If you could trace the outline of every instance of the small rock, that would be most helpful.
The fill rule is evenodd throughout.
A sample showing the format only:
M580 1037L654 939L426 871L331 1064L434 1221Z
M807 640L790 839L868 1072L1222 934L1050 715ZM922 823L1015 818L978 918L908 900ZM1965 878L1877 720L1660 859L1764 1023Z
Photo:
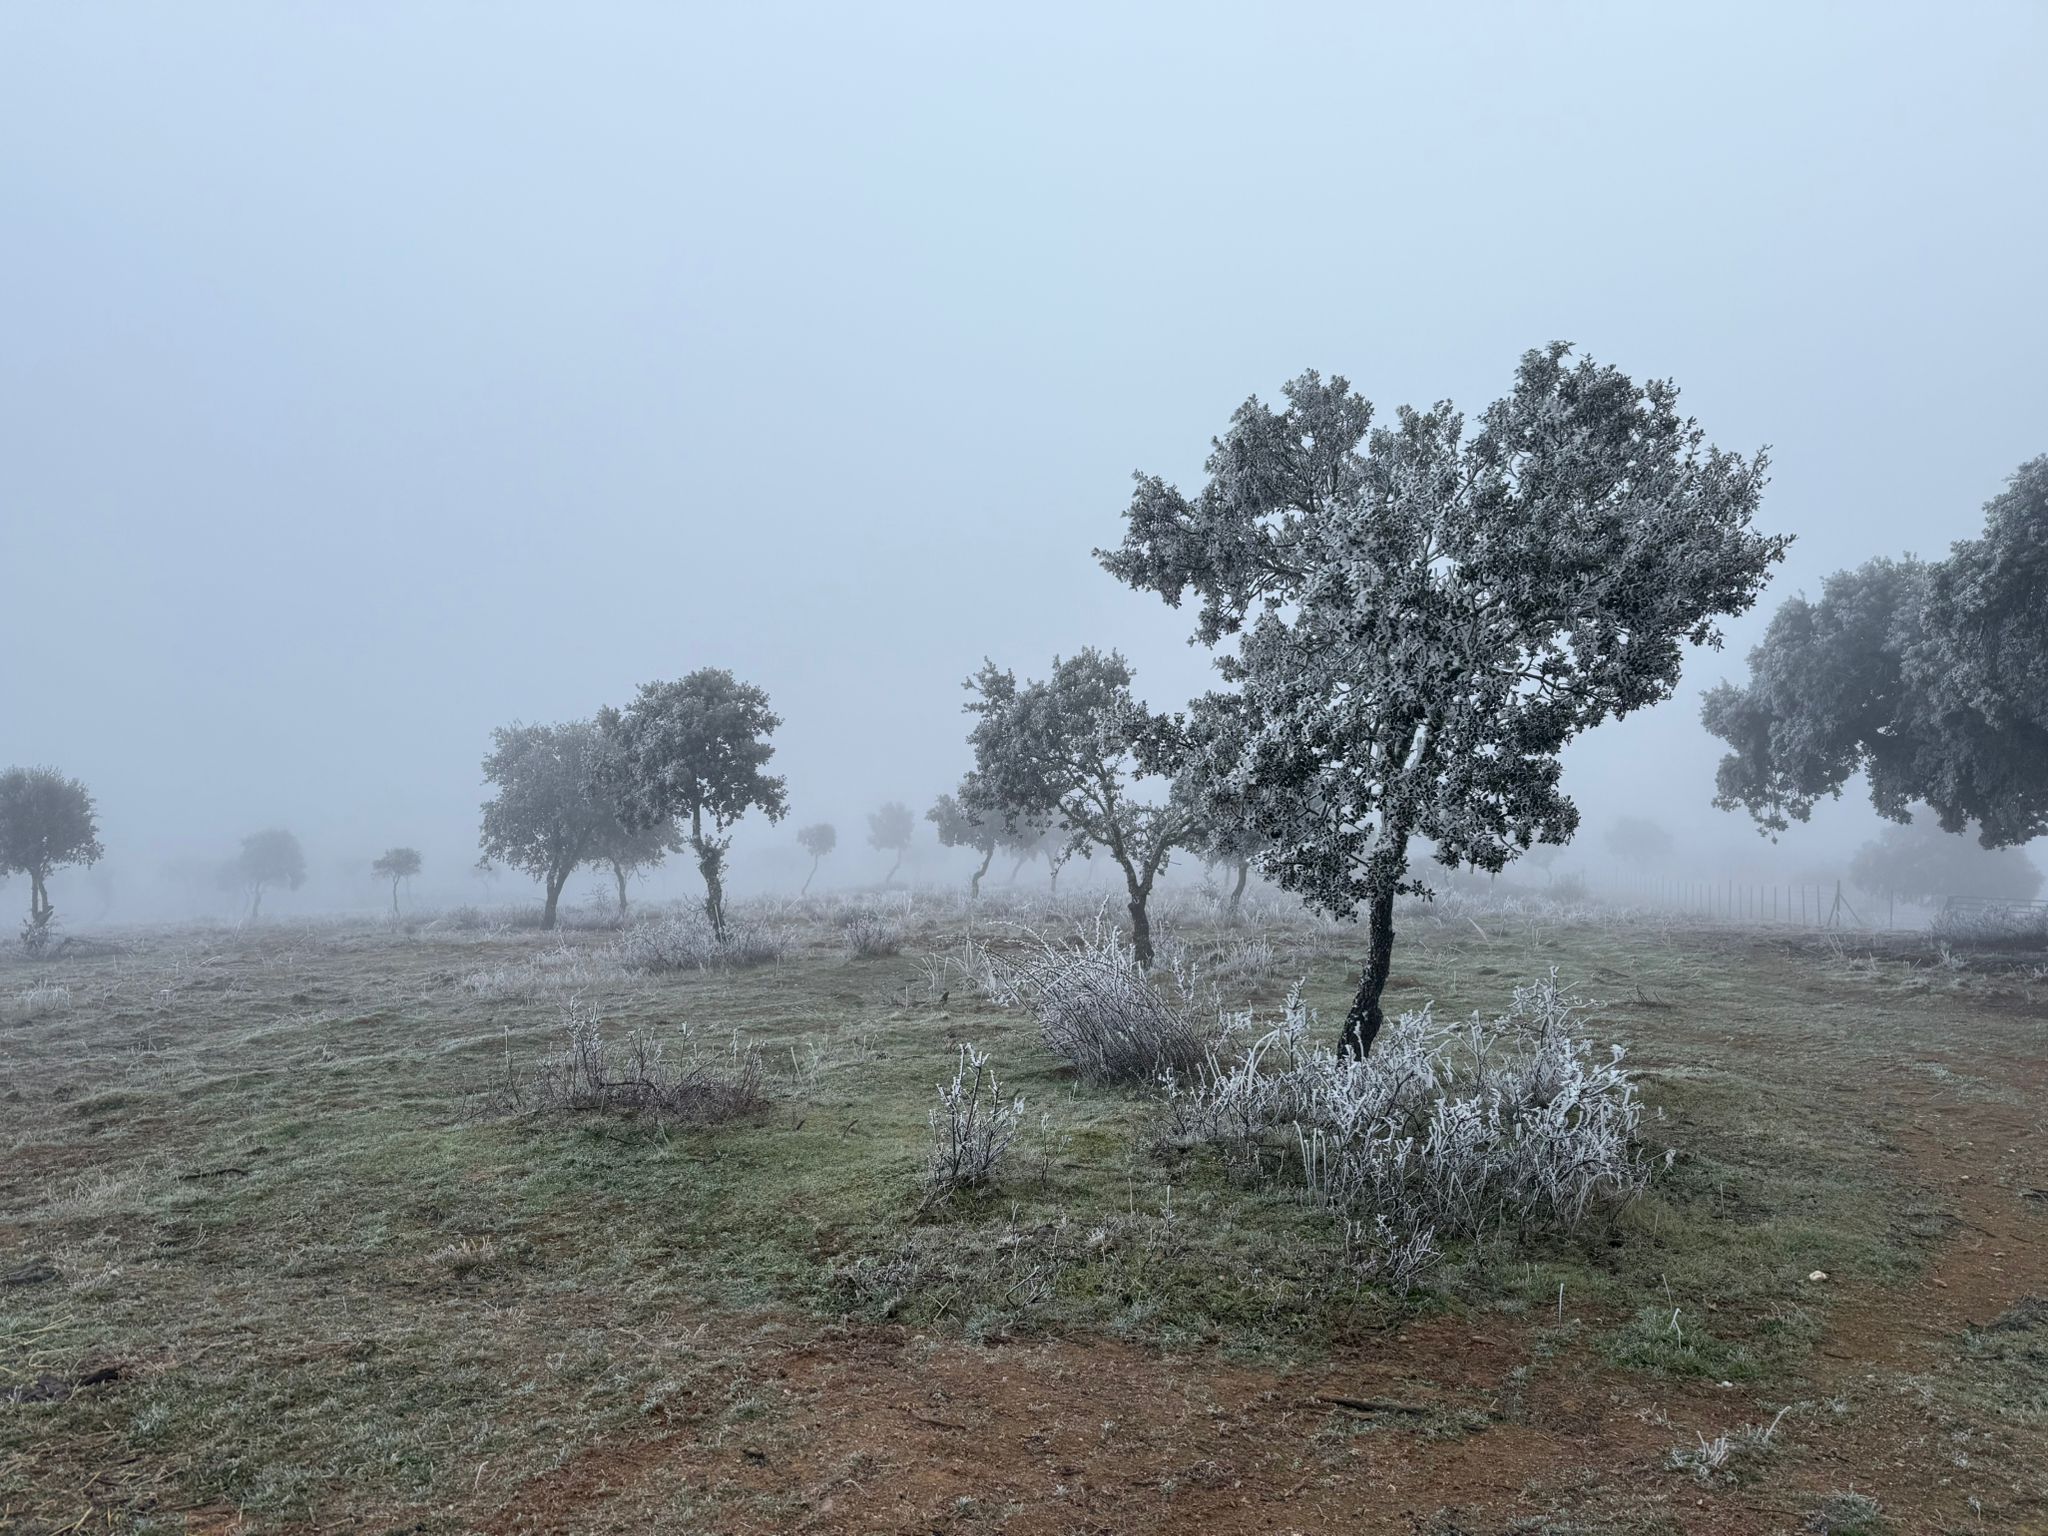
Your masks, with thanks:
M1827 1271L1816 1269L1809 1274L1807 1278L1810 1283L1819 1283L1826 1282L1829 1278Z

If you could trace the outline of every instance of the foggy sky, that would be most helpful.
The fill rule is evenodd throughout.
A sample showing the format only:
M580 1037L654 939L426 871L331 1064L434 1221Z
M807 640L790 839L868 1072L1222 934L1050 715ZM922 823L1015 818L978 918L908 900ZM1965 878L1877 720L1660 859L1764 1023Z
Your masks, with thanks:
M2036 5L1281 7L845 8L427 5L13 6L0 12L0 763L55 763L95 789L111 863L139 874L178 854L223 856L258 826L294 827L318 872L410 842L445 879L474 859L480 761L496 724L585 716L649 680L723 664L771 693L792 824L742 832L737 870L814 818L839 822L838 874L871 876L860 813L889 796L921 809L966 766L960 680L986 656L1029 673L1086 644L1123 647L1154 705L1178 705L1210 679L1187 617L1113 583L1089 553L1116 540L1133 468L1199 483L1201 457L1236 405L1309 367L1344 374L1382 410L1449 397L1473 413L1507 389L1520 351L1561 337L1637 376L1671 376L1714 442L1776 461L1760 523L1800 538L1763 602L1664 706L1575 745L1566 777L1590 823L1648 813L1700 840L1754 837L1708 805L1717 747L1697 727L1698 692L1739 667L1777 601L1875 553L1942 554L2021 460L2047 450L2048 22Z

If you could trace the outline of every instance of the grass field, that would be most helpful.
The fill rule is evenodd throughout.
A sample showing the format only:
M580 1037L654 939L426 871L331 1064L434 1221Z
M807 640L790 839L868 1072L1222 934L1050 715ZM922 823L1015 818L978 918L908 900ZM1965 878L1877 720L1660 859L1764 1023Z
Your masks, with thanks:
M1044 1050L1031 1017L981 1001L955 967L967 920L956 898L893 898L900 953L855 956L831 901L754 912L785 953L752 967L647 972L618 933L428 922L118 933L46 961L0 960L0 1520L9 1530L818 1531L1962 1532L2048 1530L2048 1162L2037 1111L2048 1055L2045 957L1717 930L1522 906L1417 910L1403 925L1392 1002L1488 1012L1551 965L1598 1005L1594 1031L1626 1045L1671 1169L1614 1221L1569 1238L1463 1244L1432 1283L1403 1297L1346 1278L1330 1219L1280 1190L1234 1180L1213 1154L1163 1146L1157 1094L1084 1085ZM571 1000L617 1032L687 1030L703 1052L758 1051L769 1104L736 1122L691 1130L616 1116L516 1112L501 1090L558 1042ZM1296 977L1333 1028L1347 992L1355 934L1294 919L1224 930L1191 908L1165 924L1226 1006L1272 1009ZM1001 1183L919 1211L929 1107L963 1040L988 1048L1028 1110ZM1066 919L989 901L975 920L984 935Z

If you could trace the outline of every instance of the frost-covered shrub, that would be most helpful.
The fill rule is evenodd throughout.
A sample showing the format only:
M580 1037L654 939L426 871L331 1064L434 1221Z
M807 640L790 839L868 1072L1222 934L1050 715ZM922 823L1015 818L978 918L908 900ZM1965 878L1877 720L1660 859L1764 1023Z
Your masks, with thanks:
M668 1042L638 1031L615 1043L605 1040L598 1011L576 999L563 1004L563 1041L522 1076L510 1069L499 1096L502 1109L517 1113L605 1112L694 1125L716 1124L750 1114L767 1104L760 1057L735 1036L723 1047L710 1046L685 1026Z
M1643 1110L1619 1045L1599 1047L1581 1031L1586 1005L1558 983L1555 973L1515 990L1508 1009L1497 1018L1442 1025L1427 1008L1392 1020L1365 1061L1316 1043L1314 1013L1291 991L1277 1026L1261 1032L1249 1012L1227 1021L1222 1042L1192 1075L1168 1074L1165 1084L1171 1134L1179 1143L1216 1143L1248 1174L1297 1183L1307 1200L1346 1221L1346 1247L1366 1254L1359 1267L1404 1289L1429 1268L1440 1240L1492 1231L1571 1230L1634 1199L1647 1184L1653 1166L1639 1134Z
M842 916L840 924L843 941L849 954L857 958L879 958L897 955L901 950L906 938L905 925L890 914L871 908L858 908Z
M640 974L748 967L776 963L785 957L790 944L781 932L762 923L728 916L722 939L702 911L690 911L641 922L626 930L612 948L625 969Z
M1021 1131L1024 1103L1020 1095L1004 1102L999 1079L989 1055L963 1042L952 1081L937 1086L938 1103L927 1114L932 1136L924 1177L926 1206L949 1197L956 1189L983 1186L993 1181L1003 1158Z
M1073 939L1062 944L1035 938L1021 959L982 952L982 983L998 1003L1028 1008L1036 1018L1046 1047L1089 1079L1108 1082L1152 1082L1167 1074L1185 1075L1195 1071L1203 1060L1203 1044L1186 997L1170 998L1137 967L1131 946L1117 927L1099 918L1092 926L1078 929Z

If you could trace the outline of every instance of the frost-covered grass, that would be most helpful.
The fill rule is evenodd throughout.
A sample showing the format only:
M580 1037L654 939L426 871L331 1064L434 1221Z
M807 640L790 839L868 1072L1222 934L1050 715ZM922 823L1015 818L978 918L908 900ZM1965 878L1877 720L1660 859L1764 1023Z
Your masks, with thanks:
M1942 999L1943 1076L1918 1075L1908 1110L1869 1090L1927 1047L1924 956L1879 957L1870 976L1845 977L1814 950L1662 929L1504 921L1405 922L1389 1005L1431 1023L1387 1054L1457 1090L1478 1080L1458 1019L1494 1019L1553 963L1592 1005L1556 1037L1625 1043L1642 1149L1676 1148L1678 1161L1637 1194L1545 1161L1534 1129L1550 1104L1621 1114L1598 1051L1518 1043L1484 1068L1517 1114L1443 1164L1461 1177L1422 1190L1437 1257L1402 1259L1397 1206L1367 1199L1392 1150L1381 1133L1340 1200L1312 1200L1300 1148L1269 1113L1246 1158L1160 1142L1166 1102L1150 1074L1098 1085L1049 1050L1032 1009L993 1002L978 985L1094 920L1101 895L1004 894L999 884L971 909L958 894L890 895L900 954L850 955L841 921L863 898L737 904L783 957L763 966L629 964L634 940L684 913L638 910L623 930L330 923L124 936L118 953L0 963L0 1001L44 983L69 989L70 1007L34 1015L0 1006L0 1273L40 1274L0 1291L0 1388L119 1363L126 1374L73 1400L0 1410L0 1510L29 1530L75 1523L88 1487L101 1525L139 1524L163 1509L244 1511L249 1525L382 1529L431 1507L453 1528L482 1528L588 1450L671 1436L707 1465L785 1464L778 1376L806 1346L888 1315L933 1340L1059 1335L1079 1370L1099 1338L1235 1363L1367 1358L1416 1319L1507 1342L1552 1370L1677 1390L1759 1389L1803 1366L1836 1292L1910 1298L1949 1196L1905 1177L1897 1144L1951 1096L1992 1093L2007 1059L2039 1051L2037 1024L1971 967ZM1197 1066L1228 1067L1270 1028L1209 1037L1223 1019L1284 1020L1289 985L1301 976L1299 1062L1327 1044L1353 979L1355 935L1293 914L1222 929L1200 903L1164 904L1158 992L1198 1029ZM753 1047L766 1107L710 1127L630 1113L490 1114L494 1086L563 1049L563 1007L599 1014L610 1085L643 1076L632 1038ZM1314 1165L1332 1193L1345 1116L1378 1125L1325 1067L1323 1088L1288 1101L1333 1154ZM2008 1387L1972 1402L2034 1402L2024 1350L1983 1348L1969 1367ZM1567 1212L1585 1192L1603 1242L1522 1226L1522 1199ZM1000 1089L946 1098L966 1040L1002 1067ZM925 1204L934 1150L994 1175ZM786 1510L728 1518L744 1478L698 1513L706 1529L773 1529ZM1740 1423L1747 1406L1684 1419L1645 1454ZM954 1106L995 1107L997 1135L952 1134ZM1390 1097L1425 1137L1439 1110L1405 1088Z

